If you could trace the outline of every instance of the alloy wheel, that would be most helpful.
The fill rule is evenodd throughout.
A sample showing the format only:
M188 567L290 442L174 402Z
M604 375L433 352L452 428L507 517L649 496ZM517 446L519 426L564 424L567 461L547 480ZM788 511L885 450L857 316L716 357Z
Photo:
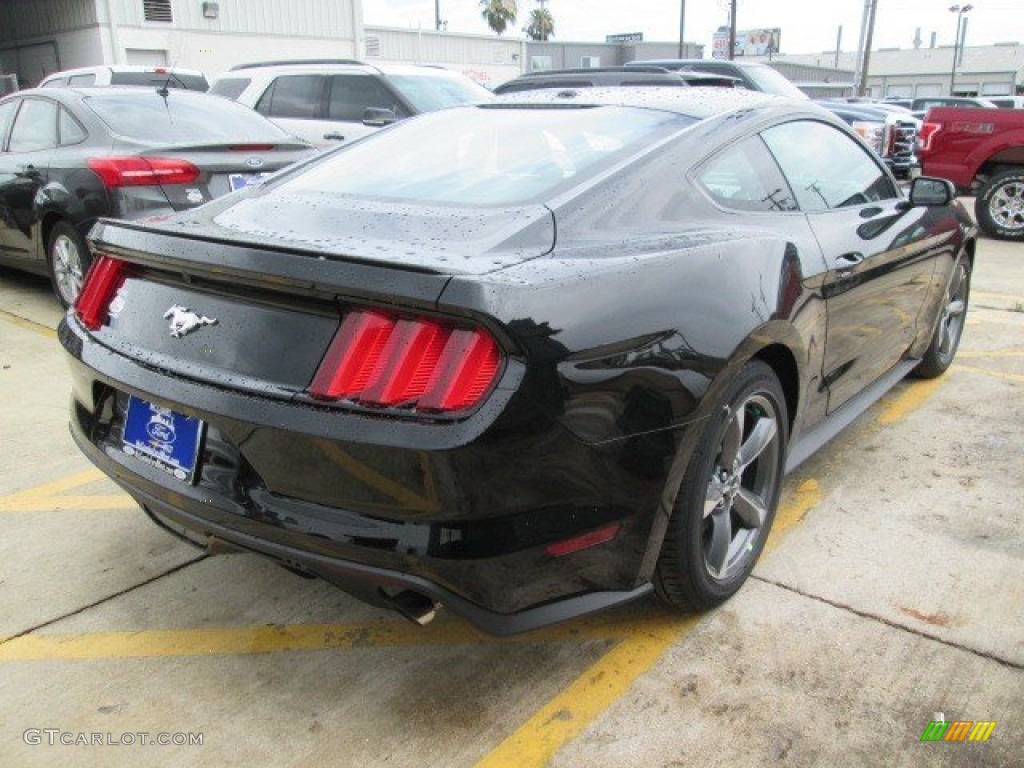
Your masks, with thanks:
M712 472L707 485L703 510L702 543L706 567L713 579L725 580L743 566L755 548L755 543L762 532L779 479L778 467L781 445L778 414L768 397L754 393L729 412Z
M939 331L940 335L938 350L939 358L944 365L949 363L956 350L963 328L966 310L968 290L967 267L962 263L958 263L952 277L946 303L940 320Z
M64 234L59 234L53 241L51 258L55 284L62 300L69 306L74 303L81 289L84 278L82 258L77 245L71 238Z
M989 201L989 212L994 222L999 226L1007 230L1016 231L1024 230L1024 181L1012 179L995 189Z

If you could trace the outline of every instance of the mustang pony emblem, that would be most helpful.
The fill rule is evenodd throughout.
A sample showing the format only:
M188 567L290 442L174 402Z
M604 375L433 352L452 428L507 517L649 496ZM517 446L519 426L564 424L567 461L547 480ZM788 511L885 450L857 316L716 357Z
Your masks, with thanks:
M175 304L164 313L163 318L170 319L170 335L175 338L180 338L205 325L212 325L217 323L217 319L198 315L186 307Z

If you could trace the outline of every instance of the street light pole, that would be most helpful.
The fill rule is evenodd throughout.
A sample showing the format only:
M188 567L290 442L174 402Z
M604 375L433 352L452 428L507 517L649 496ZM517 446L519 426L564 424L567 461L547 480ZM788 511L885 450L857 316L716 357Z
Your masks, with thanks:
M949 8L949 11L957 14L956 36L954 43L951 71L950 96L954 96L956 70L962 44L961 33L961 26L964 20L963 16L974 8L971 4L967 4L961 7L958 3Z
M442 22L441 23L440 10L440 0L435 0L435 27L436 31L440 31Z
M680 9L679 43L678 52L678 58L681 59L685 58L684 47L685 15L685 9L686 5L685 0L681 0Z

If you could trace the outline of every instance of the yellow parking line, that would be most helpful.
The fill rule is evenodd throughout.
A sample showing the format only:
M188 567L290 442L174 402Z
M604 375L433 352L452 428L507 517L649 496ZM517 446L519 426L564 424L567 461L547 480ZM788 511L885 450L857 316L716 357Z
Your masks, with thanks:
M612 612L501 639L485 634L459 618L440 620L426 627L418 627L407 621L391 619L360 624L316 624L248 626L56 634L32 633L0 642L0 661L76 660L254 654L358 648L411 647L537 643L619 639L637 632L637 620ZM674 619L663 617L643 621L639 626L649 632Z
M802 482L793 493L793 497L790 501L783 500L778 510L767 541L765 545L765 552L774 551L779 545L787 532L803 520L808 512L825 498L816 479L809 479Z
M579 736L585 728L626 692L631 685L654 665L667 649L693 630L700 622L701 617L693 616L685 619L658 618L643 622L624 640L618 644L539 710L524 724L477 764L477 768L522 768L546 765L563 745Z
M978 367L966 365L957 365L956 370L961 371L980 374L1016 383L1024 383L1024 375L1004 372Z
M5 310L0 309L0 318L18 327L38 333L51 338L56 338L57 334L56 330L50 327L22 317Z
M957 360L972 359L990 359L1014 357L1024 357L1024 347L1017 347L1008 349L988 351L981 350L977 351L958 351L957 356Z
M912 412L916 410L944 384L944 377L910 382L903 391L889 402L878 417L877 422L881 425L886 426L899 422Z
M66 492L107 477L100 470L93 468L42 485L31 488L0 498L0 512L22 512L55 511L72 509L85 511L90 510L126 509L138 507L128 494L80 495L62 495Z

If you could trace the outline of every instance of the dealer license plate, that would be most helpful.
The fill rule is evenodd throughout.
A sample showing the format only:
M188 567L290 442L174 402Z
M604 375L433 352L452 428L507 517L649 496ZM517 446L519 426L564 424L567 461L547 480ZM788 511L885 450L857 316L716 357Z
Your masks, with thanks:
M228 176L230 188L233 191L241 189L257 184L270 174L268 173L253 173L249 174L243 173L235 173Z
M129 400L123 435L122 451L166 472L181 481L191 482L194 476L204 423L199 420L131 396Z

